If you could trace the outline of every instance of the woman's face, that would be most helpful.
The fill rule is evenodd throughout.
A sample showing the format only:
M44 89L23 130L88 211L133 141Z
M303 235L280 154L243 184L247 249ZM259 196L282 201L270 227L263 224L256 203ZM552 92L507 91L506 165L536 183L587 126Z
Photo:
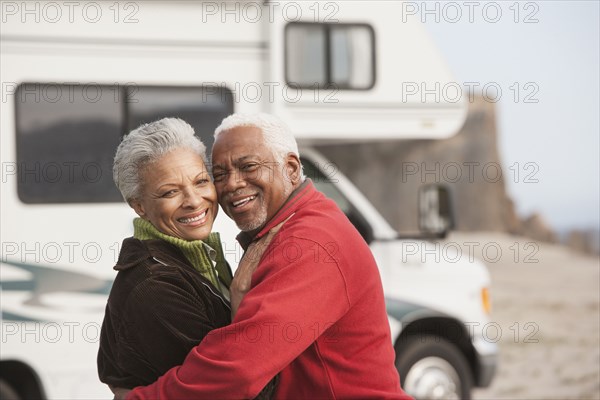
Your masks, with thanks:
M215 188L202 158L191 150L181 148L170 152L146 167L140 173L142 183L140 199L130 201L131 205L139 216L147 220L162 233L186 240L205 240L211 231L218 208Z

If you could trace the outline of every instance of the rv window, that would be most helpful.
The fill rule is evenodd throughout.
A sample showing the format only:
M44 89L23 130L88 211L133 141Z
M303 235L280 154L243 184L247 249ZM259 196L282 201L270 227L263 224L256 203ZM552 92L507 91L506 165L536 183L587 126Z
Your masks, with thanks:
M369 243L374 239L374 235L372 227L366 220L364 216L356 209L339 189L332 180L336 178L334 174L337 169L333 164L329 164L321 166L322 170L316 165L308 159L302 158L301 160L304 174L313 181L313 183L317 189L335 202L348 218L367 243ZM326 175L323 171L331 173Z
M227 89L219 87L172 87L138 86L129 88L129 95L127 130L131 130L144 123L151 122L166 117L179 117L193 126L196 134L207 147L207 153L210 157L212 147L214 130L224 118L233 112L233 93Z
M286 28L286 81L291 86L305 88L320 88L333 87L341 89L369 89L374 86L375 78L374 31L369 25L359 24L328 24L306 23L289 23Z
M122 198L112 180L112 161L117 147L123 135L143 123L151 122L162 117L179 117L190 123L206 145L208 155L213 142L212 133L224 117L233 112L233 97L231 92L225 88L189 87L155 87L89 84L85 85L74 85L42 83L22 83L15 94L16 112L18 195L22 202L35 204L53 203L120 202Z
M326 32L322 25L318 24L290 24L287 29L286 34L287 43L286 47L287 51L287 58L286 62L287 70L287 79L288 83L300 86L321 85L320 87L326 86L328 80L327 73Z
M345 214L350 214L352 206L345 196L340 192L328 176L327 176L315 165L309 160L302 158L303 171L307 178L311 179L317 189L331 199L335 201L338 206ZM330 170L335 173L336 168L328 168L331 167L336 167L333 165L321 166L326 170Z
M120 88L115 86L91 85L76 85L25 83L18 87L15 98L16 115L18 192L19 198L26 203L120 202L121 197L112 180L112 159L122 133L122 106L118 100Z

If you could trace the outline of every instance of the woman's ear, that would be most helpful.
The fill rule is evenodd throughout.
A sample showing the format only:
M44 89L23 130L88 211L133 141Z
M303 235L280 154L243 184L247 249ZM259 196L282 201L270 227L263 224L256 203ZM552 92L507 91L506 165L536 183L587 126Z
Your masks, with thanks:
M129 200L129 204L140 217L146 219L145 207L143 205L140 201L136 199Z

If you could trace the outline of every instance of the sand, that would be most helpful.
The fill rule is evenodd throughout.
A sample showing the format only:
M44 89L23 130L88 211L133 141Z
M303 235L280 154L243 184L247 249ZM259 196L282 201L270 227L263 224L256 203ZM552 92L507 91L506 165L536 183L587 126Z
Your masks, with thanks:
M473 253L488 266L492 280L491 289L493 307L491 321L497 324L487 332L494 337L497 327L502 331L498 340L500 359L499 369L490 387L474 390L474 399L600 399L600 258L575 252L563 246L535 242L529 239L494 233L452 233L448 240L459 244L476 241L482 245ZM487 256L481 251L485 244L489 244ZM502 256L495 254L498 248L502 249Z

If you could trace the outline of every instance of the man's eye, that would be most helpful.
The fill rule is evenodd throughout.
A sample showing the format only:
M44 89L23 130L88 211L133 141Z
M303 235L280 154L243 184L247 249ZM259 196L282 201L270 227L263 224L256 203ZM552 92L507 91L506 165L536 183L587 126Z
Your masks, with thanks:
M225 178L227 174L223 172L221 172L213 175L213 178L214 182L219 182L225 179Z
M259 164L255 163L250 163L242 165L240 169L245 172L250 172L256 170L259 166Z
M210 182L209 179L203 178L202 179L198 179L196 182L196 186L197 185L201 186L206 184Z

